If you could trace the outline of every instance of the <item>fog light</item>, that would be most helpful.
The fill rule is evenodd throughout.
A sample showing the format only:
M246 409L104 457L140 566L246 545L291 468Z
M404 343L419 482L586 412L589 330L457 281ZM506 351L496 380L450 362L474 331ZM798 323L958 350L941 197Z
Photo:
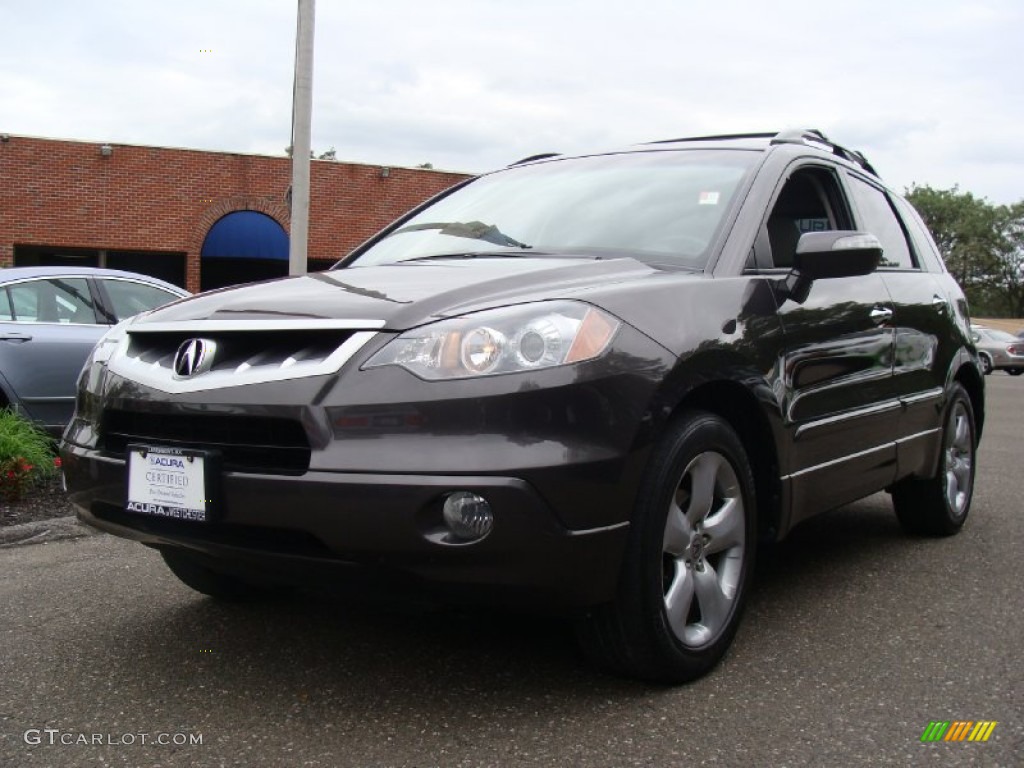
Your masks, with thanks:
M444 502L443 509L444 520L452 535L459 539L467 541L473 541L481 539L489 533L493 525L493 516L489 502L477 495L466 491L460 491L449 494Z

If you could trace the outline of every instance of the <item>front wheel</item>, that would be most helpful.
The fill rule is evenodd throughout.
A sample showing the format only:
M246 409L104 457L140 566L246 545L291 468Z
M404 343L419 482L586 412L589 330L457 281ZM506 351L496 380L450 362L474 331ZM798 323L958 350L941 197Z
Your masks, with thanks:
M611 603L591 611L578 622L578 633L584 650L596 663L619 673L660 682L675 683L691 680L708 672L724 654L736 633L753 568L756 538L755 490L749 462L740 440L727 422L712 413L690 412L675 422L652 457L637 503L617 596Z
M955 534L961 529L967 517L972 499L975 473L976 436L973 409L968 395L961 385L954 383L946 411L943 429L943 443L938 472L932 478L906 478L895 485L892 494L895 511L903 528L910 533L943 536Z
M267 595L272 591L271 587L251 583L226 573L207 567L188 554L176 551L163 549L161 554L166 564L173 574L183 583L194 590L217 600L228 602L237 602L253 600Z
M983 354L980 357L982 372L986 376L991 374L993 369L993 365L992 361L988 356Z

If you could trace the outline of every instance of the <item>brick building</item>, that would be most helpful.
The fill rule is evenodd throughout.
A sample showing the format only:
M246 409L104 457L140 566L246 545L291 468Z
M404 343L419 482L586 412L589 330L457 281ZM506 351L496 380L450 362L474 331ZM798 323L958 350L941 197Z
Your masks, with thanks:
M0 134L0 266L70 264L119 268L154 275L194 291L286 274L291 167L289 158L26 137ZM311 169L311 200L308 257L310 271L325 268L409 208L467 177L460 173L314 160Z

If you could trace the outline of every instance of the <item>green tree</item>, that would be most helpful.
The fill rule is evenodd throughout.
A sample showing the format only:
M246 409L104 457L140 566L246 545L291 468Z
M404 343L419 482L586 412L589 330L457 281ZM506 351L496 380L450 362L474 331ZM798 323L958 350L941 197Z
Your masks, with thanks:
M1020 236L1021 206L998 206L969 192L961 192L957 186L946 190L914 186L905 195L919 212L931 231L948 269L965 291L974 311L986 314L1015 314L1024 308L1024 285L1020 271L1022 258ZM1018 239L1015 252L1012 239L1014 231Z
M979 198L968 192L960 192L958 187L946 190L915 186L906 192L907 199L914 205L930 229L949 270L966 289L980 282L996 267L998 232L995 210L984 198Z
M1005 311L1009 316L1024 317L1024 200L1014 205L999 207L999 222L1000 244L998 269L993 275L992 288L1000 297L1005 305Z

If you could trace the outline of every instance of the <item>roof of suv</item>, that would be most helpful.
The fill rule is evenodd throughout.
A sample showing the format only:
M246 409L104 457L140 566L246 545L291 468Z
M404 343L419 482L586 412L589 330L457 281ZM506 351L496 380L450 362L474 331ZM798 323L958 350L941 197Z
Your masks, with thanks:
M655 141L648 144L680 144L697 143L736 147L738 145L754 149L765 149L780 145L796 145L812 147L832 154L856 165L877 177L877 173L862 153L842 146L828 139L819 129L790 129L775 133L758 133L736 134L690 137Z
M686 137L653 141L632 147L633 150L649 149L655 146L672 146L681 148L687 145L699 144L703 147L718 149L726 148L756 150L764 151L781 145L796 145L810 147L833 155L855 165L874 176L879 176L863 153L842 146L828 139L821 130L813 129L789 129L778 132L746 133ZM558 153L546 153L530 156L510 165L516 165L558 157Z

